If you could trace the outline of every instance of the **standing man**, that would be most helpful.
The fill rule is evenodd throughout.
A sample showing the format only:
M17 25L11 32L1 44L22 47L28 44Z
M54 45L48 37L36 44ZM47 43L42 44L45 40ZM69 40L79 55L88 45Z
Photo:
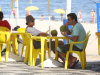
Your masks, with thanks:
M83 24L78 23L76 14L75 13L71 13L67 15L68 20L66 21L69 21L65 23L65 25L67 29L66 32L68 34L65 34L65 32L61 32L61 34L71 40L71 42L78 42L82 41L86 38L86 34L85 30L82 25ZM69 49L70 48L70 44L65 44L67 45L62 45L57 47L58 55L62 60L64 63L65 61L66 53ZM69 68L73 68L78 62L79 60L76 59L78 58L71 56L73 55L69 55L68 66ZM83 44L75 44L73 47L74 50L82 51L84 46L84 42ZM72 25L73 26L69 31L68 26L68 25ZM70 35L72 36L67 36Z

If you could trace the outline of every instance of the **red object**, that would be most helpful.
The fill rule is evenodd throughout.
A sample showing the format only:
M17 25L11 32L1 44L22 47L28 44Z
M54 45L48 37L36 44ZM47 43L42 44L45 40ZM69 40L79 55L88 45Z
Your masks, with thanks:
M5 27L9 29L10 31L11 29L11 27L7 20L3 20L5 21L0 21L0 25L1 27Z

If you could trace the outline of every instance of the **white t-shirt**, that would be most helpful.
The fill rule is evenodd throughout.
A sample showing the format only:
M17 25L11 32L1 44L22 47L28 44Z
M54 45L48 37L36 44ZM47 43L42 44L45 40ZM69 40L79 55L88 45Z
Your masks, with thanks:
M25 32L29 33L33 36L36 36L40 34L42 32L37 29L33 27L26 27L26 28Z

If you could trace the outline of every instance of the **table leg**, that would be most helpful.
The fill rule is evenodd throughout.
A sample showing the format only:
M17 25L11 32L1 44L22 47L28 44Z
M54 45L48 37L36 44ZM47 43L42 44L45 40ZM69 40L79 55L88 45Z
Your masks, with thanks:
M32 53L33 55L32 48L33 42L34 41L30 40L30 44L29 47L30 45L29 50L30 48L29 53L29 58L28 65L32 66Z
M44 65L44 50L45 38L42 37L41 40L41 66L43 69Z
M12 38L12 43L13 53L17 53L15 54L18 55L18 48L17 39L17 35L13 35Z
M58 60L58 54L56 50L56 49L58 46L58 39L56 37L55 42L55 60L59 61Z
M100 38L98 36L98 52L100 56Z

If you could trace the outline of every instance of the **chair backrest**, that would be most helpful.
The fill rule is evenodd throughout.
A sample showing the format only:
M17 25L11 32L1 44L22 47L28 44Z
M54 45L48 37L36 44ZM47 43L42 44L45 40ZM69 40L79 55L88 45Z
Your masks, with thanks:
M9 32L11 31L6 27L1 27L0 25L0 43L5 43L7 40L7 35L11 34Z
M23 33L25 33L25 28L18 28L17 30L18 32L22 32L23 34L21 35L23 40L23 44L26 45L27 44L25 40L25 38L28 42L28 39L26 38L26 34Z
M86 35L84 46L83 50L85 50L90 36L91 35L89 31Z
M0 31L0 45L2 43L6 43L9 39L10 41L10 32L5 32L7 31L3 32L5 31Z
M18 32L22 32L25 33L25 28L18 28L17 30Z
M41 40L39 39L37 39L36 36L33 36L29 33L23 33L22 37L23 36L24 37L23 40L23 44L25 45L29 45L31 38L35 37L34 38L34 40L39 41ZM34 46L32 44L32 46L34 50Z
M25 45L29 44L30 42L31 36L33 36L29 33L23 33L22 36L24 46Z
M0 27L0 31L11 31L6 27Z

